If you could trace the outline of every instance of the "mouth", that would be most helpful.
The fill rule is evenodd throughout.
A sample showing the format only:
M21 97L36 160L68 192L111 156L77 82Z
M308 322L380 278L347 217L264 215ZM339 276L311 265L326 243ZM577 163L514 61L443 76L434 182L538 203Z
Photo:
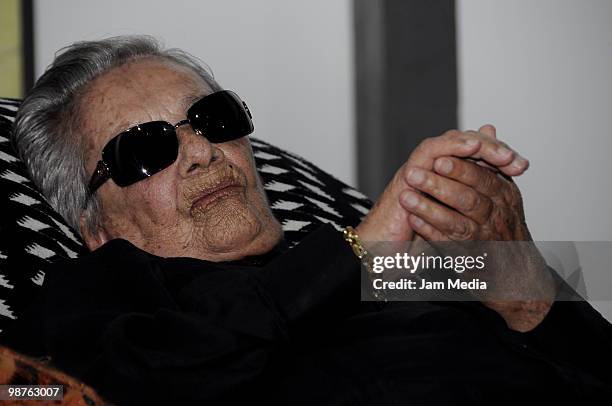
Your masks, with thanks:
M220 200L227 197L239 194L242 190L242 185L235 180L226 180L212 187L202 190L193 201L191 207L191 211L196 210L205 210Z

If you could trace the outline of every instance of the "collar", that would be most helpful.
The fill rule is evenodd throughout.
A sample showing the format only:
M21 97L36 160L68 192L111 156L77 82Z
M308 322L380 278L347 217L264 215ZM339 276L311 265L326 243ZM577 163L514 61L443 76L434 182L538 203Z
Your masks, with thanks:
M269 251L261 255L257 255L247 256L238 260L220 262L220 263L232 265L239 265L256 266L258 267L266 265L278 256L284 253L289 249L289 245L283 237L280 242L274 247Z

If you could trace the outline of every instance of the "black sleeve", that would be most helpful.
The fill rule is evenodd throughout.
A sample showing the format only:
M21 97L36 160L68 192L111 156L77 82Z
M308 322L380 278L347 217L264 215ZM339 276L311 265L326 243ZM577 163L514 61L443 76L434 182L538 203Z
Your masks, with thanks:
M534 329L524 334L524 337L530 346L546 356L554 359L569 369L574 367L608 384L612 384L612 377L609 372L610 365L612 365L612 325L586 301L579 296L555 271L550 270L558 285L557 299L542 322Z
M543 361L562 374L570 382L591 387L606 385L612 385L612 375L608 372L612 363L612 325L587 302L580 297L555 271L550 270L557 283L557 294L556 299L542 322L531 331L523 333L509 329L504 319L498 313L479 302L462 303L461 305L473 312L488 326L494 330L501 340L517 351L527 356Z
M90 384L110 400L119 404L141 404L190 403L246 396L283 346L292 340L294 332L311 323L333 323L334 319L350 314L359 304L359 262L339 232L325 224L296 246L261 269L239 270L231 269L205 270L174 295L168 294L159 275L159 261L144 259L118 243L109 242L98 255L104 257L89 263L92 269L79 269L56 273L63 276L48 281L44 317L44 342L56 365ZM108 266L121 257L121 266ZM115 259L107 263L108 256Z

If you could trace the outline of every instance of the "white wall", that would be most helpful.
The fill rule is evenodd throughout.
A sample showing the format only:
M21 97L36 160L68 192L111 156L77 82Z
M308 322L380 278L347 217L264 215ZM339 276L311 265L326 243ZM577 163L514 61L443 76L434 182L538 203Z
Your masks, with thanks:
M612 2L605 0L458 0L457 7L460 100L460 122L462 128L476 128L483 123L490 122L497 125L499 136L531 160L531 169L517 182L523 193L528 224L535 239L577 241L612 240L612 185L610 164L612 149ZM598 305L612 320L612 301ZM589 274L586 278L588 292Z
M303 156L350 184L355 184L353 125L353 82L352 17L349 0L263 0L184 0L171 2L166 0L52 0L36 0L35 5L35 41L36 71L39 76L51 61L56 50L74 41L124 34L150 34L162 39L167 46L181 48L199 57L211 66L220 85L234 90L246 100L254 115L256 130L254 135Z
M458 5L458 38L460 97L460 123L463 128L476 128L480 123L491 122L497 125L500 138L504 139L530 159L532 166L526 175L517 181L523 191L528 219L535 238L542 240L612 240L612 214L610 207L612 184L609 158L612 154L612 11L612 2L605 0L576 1L572 0L459 0Z

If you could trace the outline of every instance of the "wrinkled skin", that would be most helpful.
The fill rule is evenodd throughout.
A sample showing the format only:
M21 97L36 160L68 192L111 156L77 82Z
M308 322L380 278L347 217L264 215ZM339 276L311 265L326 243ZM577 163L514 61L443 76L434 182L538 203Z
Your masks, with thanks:
M454 130L422 142L398 171L371 212L358 229L366 241L414 241L413 247L423 246L422 241L532 241L531 236L526 224L520 190L509 177L521 175L530 165L527 161L501 141L497 140L494 127L489 125L480 128L478 132L461 132ZM528 331L536 327L548 313L556 293L555 283L537 249L531 244L515 244L503 253L493 256L490 268L493 272L490 279L493 283L485 295L475 293L476 297L503 317L510 328L519 331ZM510 287L519 291L518 297L534 298L534 300L499 300L500 292ZM506 265L511 258L514 264L512 273L504 272L510 268ZM378 221L377 217L395 218L393 222ZM386 237L377 240L373 235ZM400 208L393 204L398 201Z
M477 165L472 162L451 157L437 158L431 171L411 166L407 172L406 182L415 190L405 190L400 197L400 204L410 212L409 222L416 233L429 241L459 242L459 244L438 244L451 252L453 246L461 247L461 241L522 241L523 243L499 245L489 245L489 258L486 277L488 290L472 292L474 296L504 317L509 327L518 331L529 331L538 325L548 313L556 294L556 284L544 260L535 246L525 220L522 198L519 189L509 177L501 176L497 171ZM424 193L440 202L425 197L418 192ZM465 249L459 254L466 255Z
M280 240L282 233L280 225L272 214L256 169L250 143L247 137L219 144L212 144L205 138L196 134L189 125L178 128L180 145L178 158L171 166L145 180L123 188L118 186L111 180L103 184L97 192L102 208L102 227L95 233L88 233L82 220L81 230L89 249L94 250L112 238L124 238L144 250L159 256L185 256L215 261L230 260L267 252ZM149 58L132 61L107 72L90 83L81 100L79 112L79 126L83 137L87 171L92 174L105 144L118 133L138 123L159 120L175 123L186 118L186 111L194 100L211 92L202 80L187 69L162 60ZM227 180L235 184L226 194L204 206L191 205L201 191L216 184L222 180Z
M469 131L465 132L454 130L449 131L440 136L425 139L410 155L405 163L398 170L371 211L358 228L359 233L365 241L408 241L414 238L414 224L410 223L410 211L401 203L409 195L421 196L417 193L418 189L411 185L408 179L415 170L433 171L436 159L446 157L452 157L476 159L498 169L507 176L517 176L523 173L528 167L528 162L518 154L494 137L486 134L490 127L483 127L480 132ZM454 215L452 226L460 218Z

